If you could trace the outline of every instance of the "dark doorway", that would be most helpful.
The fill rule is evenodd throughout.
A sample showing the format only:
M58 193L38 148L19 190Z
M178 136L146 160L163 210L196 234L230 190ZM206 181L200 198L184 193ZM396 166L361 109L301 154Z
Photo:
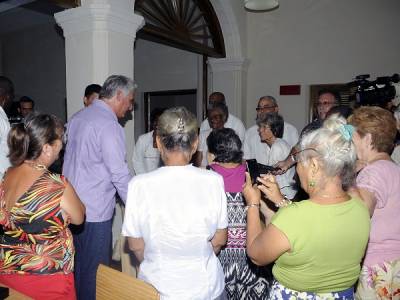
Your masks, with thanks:
M150 131L150 116L152 111L156 108L169 108L179 106L184 106L196 116L197 114L197 89L189 89L187 90L158 91L156 92L144 92L144 103L145 105L144 110L145 130L146 132Z

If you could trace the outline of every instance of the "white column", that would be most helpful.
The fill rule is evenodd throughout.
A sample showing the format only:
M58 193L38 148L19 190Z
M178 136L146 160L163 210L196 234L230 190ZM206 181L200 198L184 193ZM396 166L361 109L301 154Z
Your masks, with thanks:
M239 118L243 121L243 117L246 116L246 76L248 61L242 58L224 58L222 59L209 59L208 64L210 67L210 76L209 93L217 91L224 93L229 110L231 113Z
M63 29L65 40L66 70L67 112L68 118L83 107L82 99L85 87L89 84L96 83L102 85L106 78L113 74L119 74L133 78L134 70L134 57L133 52L136 33L144 24L144 17L134 14L134 0L81 0L81 6L55 14L56 21ZM132 119L125 124L128 152L128 162L131 156L134 140L134 123Z

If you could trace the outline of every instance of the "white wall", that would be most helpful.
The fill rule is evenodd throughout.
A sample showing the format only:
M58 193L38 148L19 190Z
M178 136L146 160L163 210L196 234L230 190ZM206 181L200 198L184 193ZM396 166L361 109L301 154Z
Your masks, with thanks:
M346 0L279 0L280 7L274 11L262 13L246 13L247 23L247 53L250 60L247 81L247 125L254 124L255 109L258 98L266 94L277 96L283 117L300 129L306 124L308 115L309 84L346 83L359 74L370 73L372 78L400 72L400 40L398 31L400 27L400 1L396 0L354 0L350 1ZM279 85L301 84L301 96L279 96Z
M134 59L135 63L135 80L138 85L136 96L135 123L135 139L144 132L144 101L143 96L144 92L163 91L185 89L198 89L198 61L201 57L197 54L184 51L170 47L139 39L135 43Z
M26 95L34 99L36 104L36 109L42 112L55 114L63 120L65 120L65 66L64 39L57 33L54 20L46 24L42 24L16 31L4 34L0 38L2 46L2 73L13 81L15 86L16 100L22 95Z

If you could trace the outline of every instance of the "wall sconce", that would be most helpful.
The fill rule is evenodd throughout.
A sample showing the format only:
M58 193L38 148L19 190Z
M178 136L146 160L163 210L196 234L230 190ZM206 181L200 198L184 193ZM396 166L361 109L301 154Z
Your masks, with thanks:
M267 11L272 10L278 7L279 5L278 1L276 0L244 0L244 5L247 10L252 11Z

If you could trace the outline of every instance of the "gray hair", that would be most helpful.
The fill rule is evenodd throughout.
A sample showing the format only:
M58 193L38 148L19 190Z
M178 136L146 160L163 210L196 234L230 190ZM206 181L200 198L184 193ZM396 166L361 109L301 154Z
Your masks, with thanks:
M132 79L122 75L112 75L107 78L102 87L99 94L99 99L109 99L113 97L114 97L118 90L121 90L125 96L132 92L136 89L137 86Z
M346 125L346 120L336 114L326 119L322 128L310 132L304 135L300 142L300 160L305 162L312 157L316 157L322 164L322 170L327 177L332 177L339 176L342 182L343 189L346 190L354 184L355 174L356 152L355 147L351 139L351 135L346 135L344 131L344 125ZM312 149L316 151L305 151L303 150Z
M282 116L275 112L272 112L268 113L264 113L257 117L256 122L256 123L259 127L264 126L268 126L270 129L273 135L277 138L282 138L284 130L284 121Z
M173 107L163 112L159 118L156 133L160 138L162 143L166 149L172 151L179 150L185 152L191 152L193 144L197 138L198 134L198 127L197 118L189 111L184 107Z
M274 106L278 106L277 101L274 97L269 95L265 95L265 96L260 97L259 102L262 100L270 100L273 104Z

